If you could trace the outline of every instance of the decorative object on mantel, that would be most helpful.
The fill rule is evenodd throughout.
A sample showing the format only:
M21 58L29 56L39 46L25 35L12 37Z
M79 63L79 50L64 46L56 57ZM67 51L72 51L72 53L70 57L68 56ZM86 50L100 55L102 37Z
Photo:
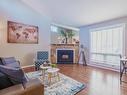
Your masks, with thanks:
M18 43L33 44L37 44L38 42L38 27L36 26L28 25L20 23L9 21L8 22L8 43Z
M63 44L67 44L69 43L67 42L72 43L73 37L75 34L73 31L74 30L66 29L62 28L60 31L60 34L63 38L61 42ZM60 40L61 40L61 39L60 38Z
M82 60L83 64L83 66L87 66L85 54L84 50L85 52L84 47L85 46L81 44L80 46L80 50L78 62L79 64L80 58Z

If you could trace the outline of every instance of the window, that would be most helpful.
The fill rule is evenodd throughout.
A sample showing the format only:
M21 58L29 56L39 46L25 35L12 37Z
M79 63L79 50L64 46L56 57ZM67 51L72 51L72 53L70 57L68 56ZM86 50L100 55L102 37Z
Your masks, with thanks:
M111 65L112 66L119 66L120 59L119 54L122 54L123 52L123 42L124 42L123 38L124 28L124 24L120 24L122 25L117 25L110 27L103 28L101 29L91 30L90 34L91 38L91 61L98 63Z
M51 31L54 32L58 32L58 27L53 25L51 27Z

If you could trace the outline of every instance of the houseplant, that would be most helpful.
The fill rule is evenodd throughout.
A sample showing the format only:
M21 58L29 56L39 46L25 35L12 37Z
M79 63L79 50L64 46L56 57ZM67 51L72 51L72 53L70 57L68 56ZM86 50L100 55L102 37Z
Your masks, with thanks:
M72 43L72 39L75 34L73 31L74 30L61 28L59 31L60 31L60 35L64 38L62 42L63 43L67 44L69 39L70 39L70 43Z

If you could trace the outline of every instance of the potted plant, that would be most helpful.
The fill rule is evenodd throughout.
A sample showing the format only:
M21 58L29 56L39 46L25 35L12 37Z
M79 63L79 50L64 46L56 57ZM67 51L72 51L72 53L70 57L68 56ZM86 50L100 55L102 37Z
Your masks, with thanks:
M73 31L74 30L66 29L62 28L61 30L60 28L60 34L63 38L64 36L65 44L67 44L69 39L70 39L70 43L72 43L72 39L75 34Z
M68 38L70 41L70 43L72 43L72 39L75 34L71 29L69 32L68 30Z
M52 64L49 65L53 68L57 68L57 65L52 63Z

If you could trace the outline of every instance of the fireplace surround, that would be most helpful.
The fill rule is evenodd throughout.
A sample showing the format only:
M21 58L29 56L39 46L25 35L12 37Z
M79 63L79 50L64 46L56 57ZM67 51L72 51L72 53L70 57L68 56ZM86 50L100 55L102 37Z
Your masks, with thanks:
M79 52L79 45L77 44L51 44L51 54L50 52L51 63L57 63L57 50L73 50L73 63L77 63L78 62ZM64 54L62 57L65 59L69 57L68 55ZM67 64L68 64L68 63L67 62Z

